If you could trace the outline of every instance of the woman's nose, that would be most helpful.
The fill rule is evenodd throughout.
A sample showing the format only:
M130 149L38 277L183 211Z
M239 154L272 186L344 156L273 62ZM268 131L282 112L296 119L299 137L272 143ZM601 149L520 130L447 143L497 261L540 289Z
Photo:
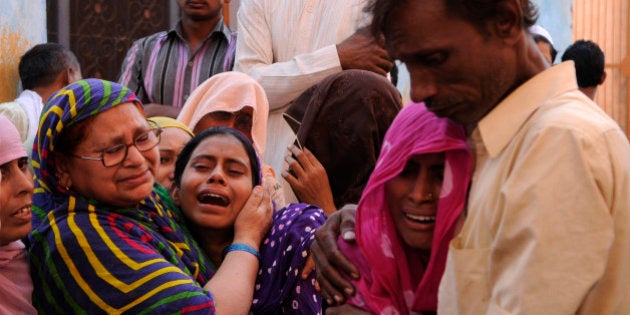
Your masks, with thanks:
M210 183L214 183L225 184L225 176L221 168L217 166L214 169L211 173L208 179L209 184Z

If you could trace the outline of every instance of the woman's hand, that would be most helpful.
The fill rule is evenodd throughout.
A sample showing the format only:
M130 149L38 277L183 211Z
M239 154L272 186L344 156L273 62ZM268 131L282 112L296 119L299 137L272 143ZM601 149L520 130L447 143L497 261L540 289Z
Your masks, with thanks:
M311 152L305 147L303 151L293 145L288 147L288 154L285 158L290 170L283 171L282 176L289 183L301 202L318 206L323 209L326 215L329 216L336 211L331 190L326 172L323 166Z
M235 234L233 243L244 243L258 249L261 242L265 235L268 231L272 223L272 215L273 210L268 191L264 190L261 186L256 186L236 219L234 227Z

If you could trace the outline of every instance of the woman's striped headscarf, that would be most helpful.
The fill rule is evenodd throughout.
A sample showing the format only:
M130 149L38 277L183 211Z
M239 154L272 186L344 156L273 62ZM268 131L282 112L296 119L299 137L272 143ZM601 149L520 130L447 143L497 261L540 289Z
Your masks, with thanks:
M55 168L54 159L50 158L55 149L56 141L61 133L69 127L106 110L123 103L134 102L142 112L142 105L138 98L126 87L112 82L95 79L87 79L78 81L60 90L51 97L43 109L37 134L34 143L32 155L32 161L36 179L34 192L33 227L37 227L50 210L54 209L56 205L64 203L72 192L61 186L55 174Z
M132 102L142 111L142 104L129 89L116 83L95 79L89 79L76 82L62 89L50 98L43 110L32 156L36 179L33 207L33 230L29 237L29 255L33 282L39 284L34 288L33 301L38 310L59 313L139 313L148 312L163 313L184 312L189 309L207 313L214 312L214 303L210 294L201 287L211 276L206 258L183 225L181 214L162 187L156 185L151 193L134 208L119 208L88 198L61 186L56 176L53 156L61 134L69 127L120 104Z

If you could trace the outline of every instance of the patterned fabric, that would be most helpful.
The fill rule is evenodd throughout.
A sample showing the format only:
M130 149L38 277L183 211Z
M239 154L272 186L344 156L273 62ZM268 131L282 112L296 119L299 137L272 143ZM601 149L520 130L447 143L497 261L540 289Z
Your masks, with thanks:
M410 104L405 107L395 119L387 134L377 163L359 203L356 216L356 233L358 248L354 245L349 245L340 238L338 242L346 254L356 263L360 270L361 279L355 283L358 293L348 302L377 314L407 314L411 312L436 311L438 286L445 267L448 245L453 236L456 222L465 204L466 194L472 166L471 154L467 147L463 129L446 119L439 118L425 108L423 104ZM413 155L445 152L445 169L438 207L431 252L428 264L423 263L418 255L413 255L405 250L391 217L385 194L385 184L400 173ZM411 284L414 276L422 278L416 288Z
M253 304L251 310L251 314L322 314L322 303L321 296L314 288L315 277L314 271L305 281L301 277L301 272L310 251L310 246L314 238L315 231L325 222L326 218L322 210L315 206L303 204L291 204L274 213L272 229L261 245L260 252L262 257L261 264L256 281Z
M285 113L294 119L284 117L296 133L300 144L309 149L322 164L328 176L335 205L339 208L348 203L357 203L375 165L386 132L402 106L400 92L384 77L368 71L358 70L347 70L331 76L307 90L295 100ZM293 119L302 123L298 126ZM285 191L285 197L289 194Z
M141 104L130 90L118 84L94 79L78 81L57 92L47 103L43 112L32 158L36 179L33 209L33 231L29 237L30 242L29 257L31 261L31 274L35 284L33 303L41 313L87 313L91 314L120 313L140 314L147 313L214 313L214 303L210 294L201 287L212 276L206 268L206 259L181 223L181 215L163 189L158 184L150 195L133 209L119 209L82 196L60 186L56 178L54 161L50 158L60 134L68 127L122 103L133 102L141 109Z
M236 41L235 35L223 22L221 17L215 28L195 52L191 52L187 43L184 39L180 20L175 28L167 32L161 32L136 40L129 50L122 66L118 82L131 88L144 103L152 103L163 104L181 108L191 93L197 86L208 78L218 73L231 70L233 66Z

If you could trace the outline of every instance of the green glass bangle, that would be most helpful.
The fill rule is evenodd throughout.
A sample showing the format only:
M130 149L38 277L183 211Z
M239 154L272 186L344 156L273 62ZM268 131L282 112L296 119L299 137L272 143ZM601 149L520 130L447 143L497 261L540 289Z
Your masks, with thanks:
M225 257L229 252L234 251L244 251L254 255L260 262L261 258L260 254L257 250L250 246L245 244L239 243L233 243L225 248L223 251L223 256Z

